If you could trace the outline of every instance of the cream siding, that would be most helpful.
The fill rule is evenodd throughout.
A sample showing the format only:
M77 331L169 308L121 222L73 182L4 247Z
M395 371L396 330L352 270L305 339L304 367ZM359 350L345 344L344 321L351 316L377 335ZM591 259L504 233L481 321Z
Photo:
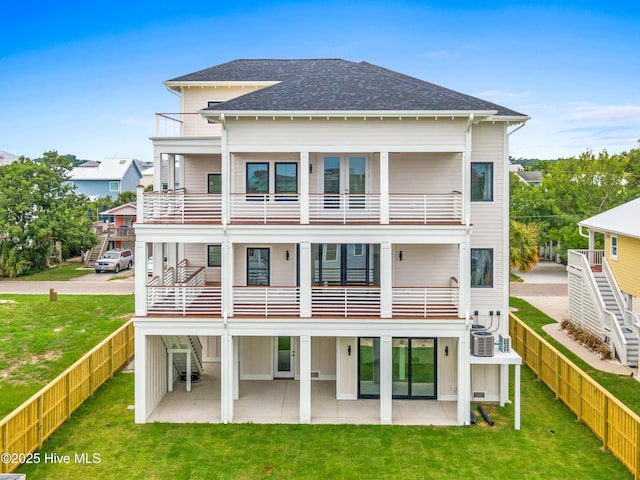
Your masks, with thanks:
M199 155L185 155L183 161L184 183L184 187L187 193L206 193L208 187L207 183L208 181L207 174L221 173L221 160L220 155L210 155L205 156Z
M203 348L202 351L202 356L203 362L219 362L221 357L221 340L219 336L201 336L199 338Z
M336 339L336 345L339 368L337 375L336 395L337 399L355 399L357 396L357 337L340 337ZM351 346L351 352L348 351Z
M606 235L605 253L619 286L622 291L636 297L640 297L640 283L638 280L638 272L640 272L640 239L633 238L621 235L618 235L618 253L616 261L611 258L610 239L610 235Z
M275 164L283 162L288 163L297 163L299 166L299 159L300 157L298 153L276 153L250 154L234 153L233 170L233 183L232 192L237 193L246 193L246 167L247 163L269 163L269 192L275 192ZM300 169L298 166L298 192L300 187Z
M354 118L343 119L273 118L265 119L241 118L234 121L232 116L227 116L229 128L228 142L231 151L240 151L244 149L259 149L263 151L280 151L285 148L291 151L313 150L320 151L329 146L334 151L379 151L403 149L420 150L432 150L440 146L457 146L462 152L465 142L466 121L461 119L451 120L450 117L437 120L431 119L418 119L405 117L401 119L372 117L365 120Z
M403 154L391 154L389 162L389 193L394 194L416 193L420 194L431 193L449 193L453 191L462 191L461 178L461 155L442 153L437 154L427 153L407 153Z
M248 245L238 244L234 246L235 265L234 263L235 273L234 277L236 286L246 286L247 282L247 248L269 248L270 252L270 269L269 276L270 286L295 286L296 282L296 248L295 244L254 244ZM286 251L289 251L289 260L286 260Z
M312 337L311 342L311 371L319 373L321 379L331 379L335 378L336 372L336 337Z
M146 361L147 371L146 380L147 384L146 393L146 410L147 414L151 413L168 391L167 384L167 375L168 377L167 365L168 359L165 345L161 336L147 336Z
M245 380L249 380L253 379L260 380L267 380L273 378L273 337L240 337L240 379Z
M437 379L437 398L440 400L448 400L456 398L458 388L457 384L458 356L457 350L458 346L458 341L454 338L438 338L438 356Z
M394 271L393 282L394 286L449 286L451 276L458 277L458 245L394 245ZM403 251L403 261L399 260L399 251Z
M495 365L471 365L471 400L480 402L484 401L499 402L499 366ZM474 397L474 392L481 392L485 394L484 398Z
M185 257L188 261L189 265L194 266L205 266L205 281L210 282L217 283L221 282L221 268L217 267L207 267L207 244L195 243L184 244L184 251Z

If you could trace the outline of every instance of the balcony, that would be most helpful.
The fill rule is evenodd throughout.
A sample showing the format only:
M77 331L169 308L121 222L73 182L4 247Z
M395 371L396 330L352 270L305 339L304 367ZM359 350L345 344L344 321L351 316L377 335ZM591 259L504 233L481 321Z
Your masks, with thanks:
M179 189L174 191L154 192L144 192L143 223L155 223L188 224L193 223L220 224L222 219L222 199L220 194L186 193L184 189Z
M142 217L144 223L157 223L188 224L193 223L218 224L222 223L222 199L220 194L188 193L182 188L175 191L157 192L144 192L144 209ZM447 194L389 194L389 224L417 224L421 225L460 224L462 220L462 196L458 191ZM256 194L234 193L230 195L229 212L230 224L301 224L302 198L297 194ZM309 224L379 224L381 220L380 194L309 194Z
M198 112L184 112L180 113L156 113L156 137L203 137L220 136L220 125L208 123Z

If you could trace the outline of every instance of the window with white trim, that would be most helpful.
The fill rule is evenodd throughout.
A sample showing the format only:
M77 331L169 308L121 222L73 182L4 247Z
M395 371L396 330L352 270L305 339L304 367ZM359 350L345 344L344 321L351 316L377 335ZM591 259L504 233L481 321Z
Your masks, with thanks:
M612 234L610 238L610 258L614 260L617 260L618 256L618 236Z

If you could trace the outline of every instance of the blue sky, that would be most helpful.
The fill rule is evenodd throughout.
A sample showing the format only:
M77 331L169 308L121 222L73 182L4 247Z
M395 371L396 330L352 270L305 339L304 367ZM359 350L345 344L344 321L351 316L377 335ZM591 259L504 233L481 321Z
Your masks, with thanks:
M617 152L637 147L640 136L640 2L595 2L441 1L335 2L330 0L214 2L193 0L189 2L83 1L44 2L24 0L3 6L0 51L0 150L33 158L50 149L92 160L117 155L151 161L155 112L177 112L178 99L164 88L162 81L237 58L342 58L355 61L367 61L506 106L533 117L526 126L511 136L511 154L517 158L555 158L577 155L586 150Z

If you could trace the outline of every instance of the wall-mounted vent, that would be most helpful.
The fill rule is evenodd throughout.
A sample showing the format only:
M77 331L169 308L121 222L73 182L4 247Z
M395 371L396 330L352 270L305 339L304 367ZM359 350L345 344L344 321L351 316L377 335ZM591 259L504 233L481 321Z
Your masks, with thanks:
M311 378L314 379L319 379L320 377L320 372L316 370L312 370L311 373Z
M482 399L486 398L486 391L473 391L472 394L472 398L475 399Z
M493 334L483 331L476 332L474 331L471 335L472 342L471 343L471 354L475 356L482 357L490 357L494 355L494 351L493 347L494 343L494 339Z

